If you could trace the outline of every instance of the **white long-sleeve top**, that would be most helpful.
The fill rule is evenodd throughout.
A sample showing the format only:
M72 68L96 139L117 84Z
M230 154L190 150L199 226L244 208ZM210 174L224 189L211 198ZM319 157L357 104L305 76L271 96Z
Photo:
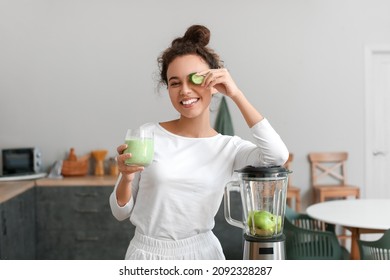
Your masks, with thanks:
M223 195L225 184L231 180L235 170L240 169L248 165L260 166L283 165L288 157L288 151L284 143L266 119L264 119L251 128L254 139L254 143L242 139L237 136L227 136L219 134L213 137L201 138L191 138L179 136L171 133L158 124L145 124L154 130L154 136L155 152L153 162L140 173L137 173L132 184L132 196L129 202L122 207L118 205L116 197L116 190L121 174L109 199L113 215L119 220L130 219L140 233L156 239L169 240L178 240L211 230L214 226L214 218L219 208Z

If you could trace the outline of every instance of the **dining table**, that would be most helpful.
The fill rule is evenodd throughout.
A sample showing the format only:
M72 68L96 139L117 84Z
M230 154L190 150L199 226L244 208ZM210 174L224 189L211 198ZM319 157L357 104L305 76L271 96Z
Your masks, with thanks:
M351 232L351 249L350 251L351 259L356 260L360 259L360 255L358 241L361 238L361 234L374 233L383 233L385 230L390 229L390 199L365 199L350 199L334 200L317 203L309 206L306 211L309 216L315 219L331 224L338 225L345 228Z

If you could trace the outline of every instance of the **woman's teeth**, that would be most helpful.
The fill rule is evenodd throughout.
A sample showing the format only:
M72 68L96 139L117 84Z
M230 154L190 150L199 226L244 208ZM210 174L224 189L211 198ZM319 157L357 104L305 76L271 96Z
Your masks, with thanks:
M184 100L183 99L182 104L186 105L190 105L198 101L198 99L194 99L196 98L192 99Z

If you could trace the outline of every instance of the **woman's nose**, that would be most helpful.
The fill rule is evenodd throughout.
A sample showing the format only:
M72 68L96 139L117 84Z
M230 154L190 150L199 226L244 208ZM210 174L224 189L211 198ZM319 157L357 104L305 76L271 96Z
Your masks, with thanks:
M191 89L190 84L189 86L188 82L183 82L182 85L182 87L179 93L181 95L186 95L190 94L192 90Z

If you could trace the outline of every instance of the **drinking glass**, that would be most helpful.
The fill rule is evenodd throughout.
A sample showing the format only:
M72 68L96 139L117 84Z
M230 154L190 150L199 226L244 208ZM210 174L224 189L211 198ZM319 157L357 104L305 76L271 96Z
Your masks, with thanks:
M128 165L148 166L152 162L154 155L154 135L153 131L147 128L141 128L134 129L128 129L126 135L125 142L128 146L124 153L131 153L133 156L124 162Z

